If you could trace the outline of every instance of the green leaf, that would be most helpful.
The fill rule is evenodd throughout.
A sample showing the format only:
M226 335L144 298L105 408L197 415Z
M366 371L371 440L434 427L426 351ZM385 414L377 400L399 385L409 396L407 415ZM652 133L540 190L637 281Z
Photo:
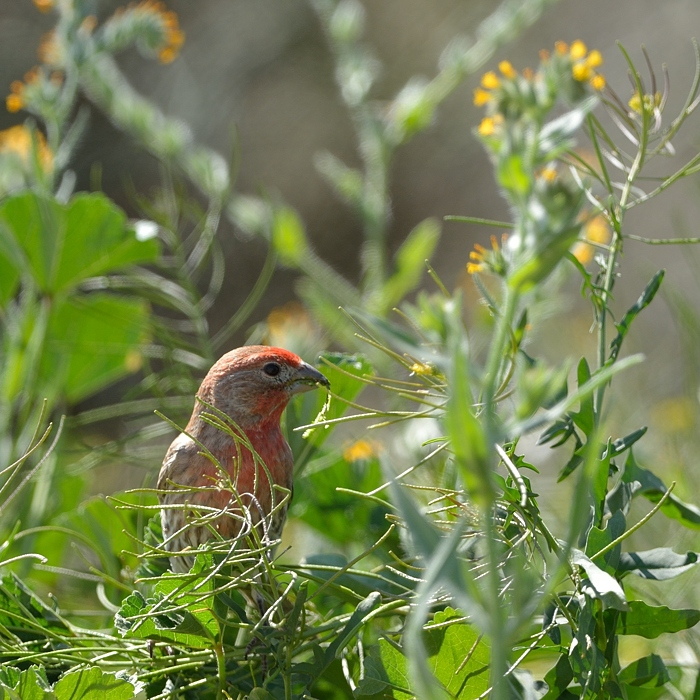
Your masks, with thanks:
M542 700L569 700L578 697L566 690L575 676L571 666L569 659L565 654L561 654L556 664L547 673L544 678L549 688L548 692L543 696Z
M666 580L677 576L695 567L698 561L698 553L690 551L685 554L678 554L669 548L658 548L650 550L635 552L626 552L621 554L617 568L619 572L629 572L646 579L657 580Z
M661 479L650 471L642 468L637 464L633 454L630 449L621 481L631 486L634 495L640 494L653 503L657 503L666 492L667 488ZM686 527L692 529L700 529L700 507L683 502L671 492L662 505L660 510L668 517L676 520Z
M476 628L464 622L462 614L449 607L434 614L433 622L425 627L425 644L428 657L428 665L435 676L453 697L463 700L472 700L479 697L490 687L489 678L490 648Z
M614 362L619 354L623 341L629 330L631 324L639 313L653 300L664 278L665 270L661 269L654 276L646 286L642 293L635 303L625 314L620 322L615 324L619 334L611 341L610 350L609 362Z
M325 655L326 662L329 663L335 658L339 658L343 650L366 622L365 618L381 603L381 593L374 591L358 604L358 605L343 629L332 643L326 648Z
M124 679L116 677L113 673L103 672L100 668L92 667L68 672L55 684L54 691L56 700L132 700L135 696L135 688L131 683Z
M625 518L622 512L617 511L607 522L605 529L602 530L594 526L589 531L586 543L586 555L594 559L597 553L619 537L625 532ZM606 571L612 574L619 570L621 543L601 557ZM599 566L601 562L601 558L597 559Z
M531 184L531 180L527 170L525 169L522 158L519 154L514 153L501 160L498 165L497 174L499 184L508 192L516 195L515 199L518 200L528 193Z
M369 697L375 700L412 700L416 697L411 691L411 686L408 671L408 662L406 656L393 645L384 639L380 639L378 645L372 649L366 661L365 676L360 682L355 692L355 697Z
M424 636L430 670L449 692L451 697L461 700L475 700L489 688L489 671L490 651L488 646L474 627L464 622L460 613L449 607L435 614L433 622L425 627ZM355 693L355 697L368 697L380 700L391 698L398 700L408 700L416 697L410 678L407 657L391 643L384 639L380 639L378 647L373 648L366 662L365 677L361 680Z
M382 306L385 312L389 310L404 298L403 297L417 286L425 269L425 261L431 258L440 237L440 226L437 220L430 218L419 223L408 235L396 253L395 272L386 282L382 291Z
M281 207L275 210L272 228L272 243L282 263L290 267L298 267L308 251L308 242L302 221L294 210L288 207Z
M57 387L71 403L75 403L95 393L140 367L140 355L138 350L148 337L149 306L145 301L103 293L95 293L71 298L53 308L49 319L46 344L40 365L38 384L44 387Z
M159 253L159 243L155 240L139 241L127 221L125 213L102 194L78 194L65 205L32 192L26 192L7 200L0 205L0 259L13 263L31 275L41 291L52 295L73 289L86 279L111 272L131 265L154 261Z
M599 599L608 607L623 611L628 609L627 603L623 589L615 578L600 568L579 550L573 548L571 556L572 564L580 566L584 571L588 580L581 583L581 590L590 597Z
M12 631L20 631L31 632L32 636L52 636L56 634L60 635L70 632L70 627L60 616L30 589L26 586L18 576L11 572L3 577L0 582L0 625Z
M586 436L590 436L594 428L595 422L595 418L593 398L593 393L581 396L579 411L570 413L573 421ZM591 378L591 372L586 358L582 357L579 362L577 370L577 384L580 391Z
M700 621L700 611L693 609L671 609L665 606L651 606L642 601L637 600L628 602L629 607L627 611L621 612L618 618L617 634L633 634L650 639L655 638L664 633L673 633L693 627Z
M185 645L192 648L210 648L220 635L220 627L213 609L215 602L213 595L206 596L214 591L214 576L205 583L190 574L183 577L167 572L156 584L153 597L146 599L137 591L127 596L115 618L115 626L122 636L129 638L148 639ZM213 565L212 554L200 551L197 555L192 574L211 569Z
M638 659L624 668L619 674L619 680L631 686L644 687L661 687L669 681L670 677L668 671L661 657L655 654Z

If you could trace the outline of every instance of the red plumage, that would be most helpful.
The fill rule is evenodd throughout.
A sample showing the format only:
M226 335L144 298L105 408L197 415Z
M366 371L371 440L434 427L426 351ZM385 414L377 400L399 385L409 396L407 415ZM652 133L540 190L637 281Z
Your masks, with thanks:
M172 553L195 548L216 535L229 539L244 535L257 525L261 527L260 537L271 541L279 538L285 521L288 501L284 502L285 494L278 486L291 492L293 485L293 454L281 431L280 417L292 395L329 383L323 375L296 355L284 349L264 346L246 346L227 353L214 364L200 386L192 415L184 431L173 442L167 452L158 479L158 486L165 548ZM210 423L202 416L207 413L224 416L235 435L241 433L240 440ZM171 556L171 568L182 573L190 569L193 555ZM207 454L208 450L221 469Z

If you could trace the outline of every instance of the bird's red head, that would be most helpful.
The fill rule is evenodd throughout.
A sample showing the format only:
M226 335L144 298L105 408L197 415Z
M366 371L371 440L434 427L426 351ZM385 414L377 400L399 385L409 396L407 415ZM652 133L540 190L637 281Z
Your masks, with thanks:
M295 394L311 390L319 385L330 386L326 377L295 354L281 348L264 346L244 346L226 354L217 361L206 376L197 395L201 400L212 405L229 416L243 428L279 419L290 398Z

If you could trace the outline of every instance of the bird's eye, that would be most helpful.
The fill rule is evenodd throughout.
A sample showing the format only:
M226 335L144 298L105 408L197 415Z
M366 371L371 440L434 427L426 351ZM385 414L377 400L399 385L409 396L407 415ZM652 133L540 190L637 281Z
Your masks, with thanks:
M279 364L273 362L269 362L263 367L263 371L269 376L273 377L279 375L281 368Z

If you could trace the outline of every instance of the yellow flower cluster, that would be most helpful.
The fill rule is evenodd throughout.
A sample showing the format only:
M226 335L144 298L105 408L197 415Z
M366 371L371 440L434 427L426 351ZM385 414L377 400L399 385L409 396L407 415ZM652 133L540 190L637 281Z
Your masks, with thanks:
M164 28L165 34L165 38L164 45L159 49L158 56L160 62L166 64L172 62L177 56L185 40L185 35L179 26L179 21L176 13L172 11L167 11L164 3L157 0L144 0L136 6L136 10L152 13L159 16Z
M595 246L590 244L606 245L610 239L610 230L605 218L601 215L595 217L587 223L584 229L585 242L581 241L574 246L572 253L577 260L583 265L587 264L593 259L595 251Z
M470 252L470 261L467 265L467 274L474 274L489 269L498 274L503 274L505 270L505 263L501 249L507 238L507 233L501 235L501 246L498 242L497 238L494 234L490 237L491 245L491 251L480 244L475 244L474 250Z
M495 90L501 86L501 79L495 72L488 72L482 76L481 82L481 86L474 90L474 104L477 106L484 106L495 98L491 91ZM501 61L499 64L499 70L504 78L509 79L515 78L517 74L510 61Z
M32 147L32 134L26 126L22 125L16 125L0 132L0 154L13 154L19 156L25 163L29 163L29 159ZM41 132L36 132L37 145L39 162L43 170L47 172L51 170L53 163L53 154L47 145L44 137Z
M10 94L6 99L6 107L9 112L15 113L26 106L25 92L27 86L36 83L39 78L39 69L35 67L25 74L24 78L24 82L17 80L11 82L10 89Z
M654 95L648 94L644 94L642 98L638 92L636 92L629 101L628 105L632 111L642 116L643 111L650 113L661 106L662 97L661 93L657 91Z
M555 51L561 56L568 55L572 62L572 74L575 80L579 82L588 82L596 91L600 91L604 89L606 84L605 78L602 74L596 73L595 69L599 67L603 64L603 58L601 54L598 50L593 50L589 52L584 42L580 40L575 40L570 47L564 42L558 41L555 45Z

